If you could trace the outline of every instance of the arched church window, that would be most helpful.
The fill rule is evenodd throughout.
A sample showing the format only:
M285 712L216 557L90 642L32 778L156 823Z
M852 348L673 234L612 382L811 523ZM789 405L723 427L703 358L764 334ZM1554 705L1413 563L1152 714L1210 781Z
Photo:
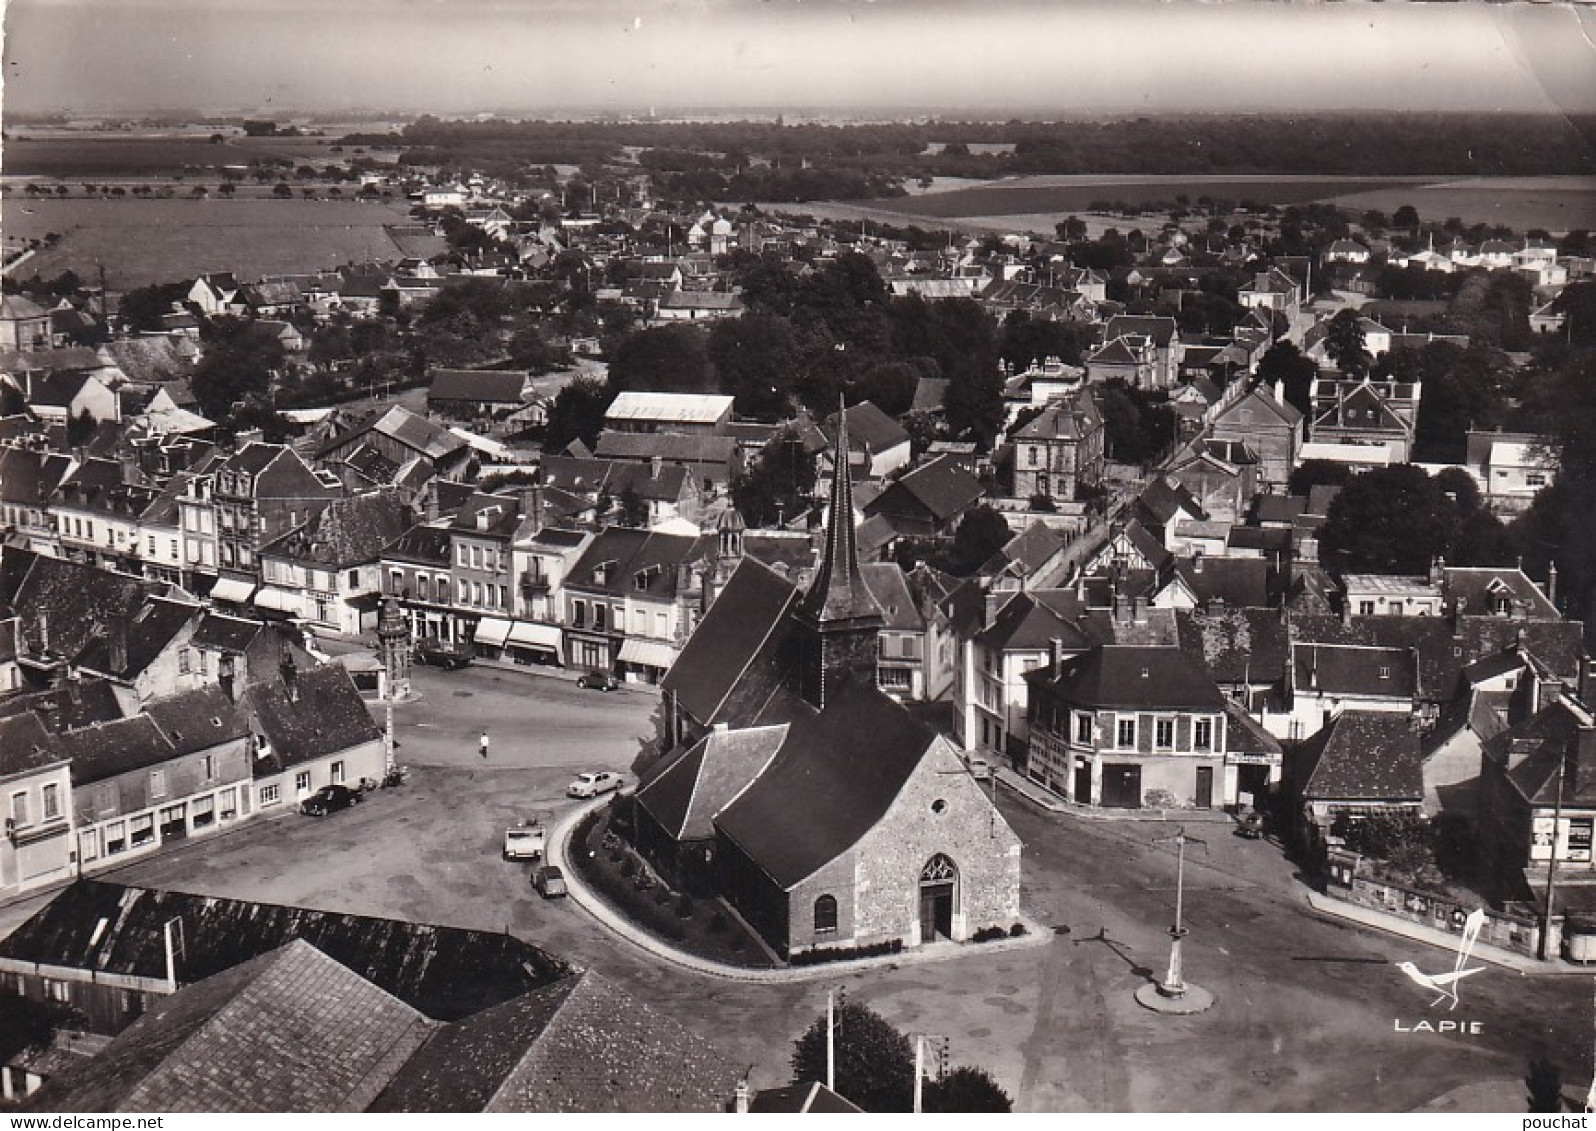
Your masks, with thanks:
M922 872L921 881L930 883L951 881L957 877L957 867L950 858L943 854L937 854L929 860Z
M835 897L828 894L816 898L814 906L814 928L816 932L833 932L837 930L838 924L838 904Z

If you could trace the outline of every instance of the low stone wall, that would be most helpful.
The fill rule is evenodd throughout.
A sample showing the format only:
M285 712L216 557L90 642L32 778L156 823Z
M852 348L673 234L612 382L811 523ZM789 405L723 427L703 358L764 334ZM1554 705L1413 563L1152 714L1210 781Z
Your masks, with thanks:
M1466 905L1432 892L1415 890L1364 874L1359 857L1332 851L1327 866L1326 896L1434 929L1461 936L1465 918L1478 904ZM1479 934L1478 942L1533 958L1538 956L1540 924L1532 918L1487 909L1486 922ZM1555 954L1561 942L1560 922L1555 917L1551 926L1550 952Z

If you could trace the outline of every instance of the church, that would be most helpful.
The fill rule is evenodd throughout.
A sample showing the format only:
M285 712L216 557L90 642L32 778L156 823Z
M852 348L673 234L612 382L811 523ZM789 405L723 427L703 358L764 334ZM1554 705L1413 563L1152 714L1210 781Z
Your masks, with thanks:
M876 688L876 667L883 614L859 573L851 476L844 462L831 485L830 518L822 559L807 592L752 558L742 559L664 680L660 748L670 752L637 791L633 824L637 848L656 869L687 890L718 892L779 953L789 958L806 951L893 943L916 946L939 939L963 941L984 928L1008 928L1019 919L1021 844L952 744Z

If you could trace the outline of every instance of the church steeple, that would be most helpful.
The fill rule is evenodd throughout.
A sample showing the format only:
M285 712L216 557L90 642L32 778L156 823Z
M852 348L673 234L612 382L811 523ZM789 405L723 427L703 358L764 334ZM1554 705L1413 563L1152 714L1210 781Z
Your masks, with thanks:
M840 411L834 454L834 470L830 496L830 512L823 554L814 581L795 612L803 631L803 648L799 674L799 692L815 706L823 709L829 696L848 683L875 683L879 630L885 618L869 590L859 569L856 537L853 520L853 501L846 415Z

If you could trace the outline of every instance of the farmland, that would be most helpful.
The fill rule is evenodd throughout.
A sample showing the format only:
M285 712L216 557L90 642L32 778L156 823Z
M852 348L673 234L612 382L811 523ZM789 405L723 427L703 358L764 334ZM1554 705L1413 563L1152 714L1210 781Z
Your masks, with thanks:
M1536 226L1557 232L1578 228L1596 229L1596 178L1572 177L1436 179L1432 177L1338 178L1303 176L1081 176L1029 177L969 182L940 178L931 190L902 197L859 202L824 202L768 206L776 209L834 218L866 218L899 225L945 226L968 230L1050 231L1060 218L1074 214L1087 221L1093 236L1103 227L1158 227L1167 217L1156 212L1140 218L1087 214L1091 204L1105 201L1145 207L1183 195L1194 202L1204 197L1232 202L1283 205L1328 200L1355 212L1376 208L1389 214L1404 204L1412 204L1427 221L1458 217L1467 223L1501 224L1520 232Z
M398 242L386 226L410 224L403 205L295 199L291 200L157 200L77 198L22 200L11 197L0 212L8 250L18 240L42 238L48 231L62 234L60 242L28 259L14 273L50 278L69 268L91 278L103 263L109 285L116 289L180 280L207 271L233 271L243 280L270 274L303 273L356 261L441 252L442 239L402 237Z

